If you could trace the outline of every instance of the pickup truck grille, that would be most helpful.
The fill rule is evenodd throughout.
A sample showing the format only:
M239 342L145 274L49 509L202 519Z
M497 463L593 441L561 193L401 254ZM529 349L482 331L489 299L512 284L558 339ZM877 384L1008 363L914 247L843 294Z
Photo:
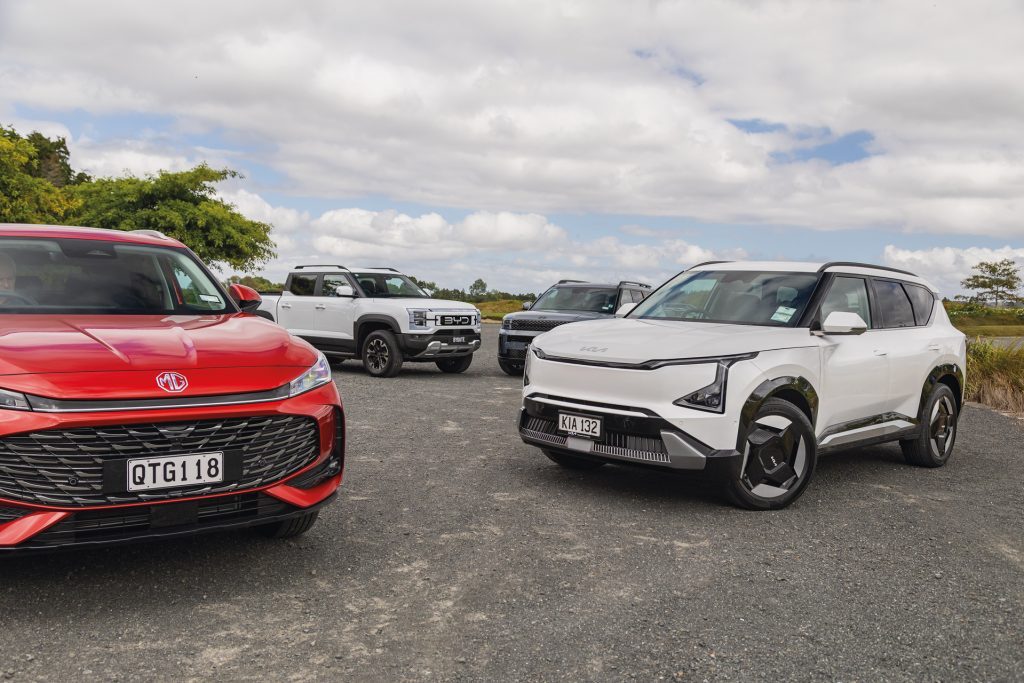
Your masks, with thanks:
M160 500L249 489L272 483L298 471L315 460L319 452L319 431L315 419L300 416L275 415L198 421L186 423L137 424L34 432L0 438L0 497L37 504L69 506L102 505ZM141 492L104 493L103 480L104 462L108 460L188 454L206 451L241 452L243 472L238 479L228 482Z
M557 320L521 319L510 319L504 321L503 326L507 329L512 330L535 331L541 332L550 330L556 327L574 321Z

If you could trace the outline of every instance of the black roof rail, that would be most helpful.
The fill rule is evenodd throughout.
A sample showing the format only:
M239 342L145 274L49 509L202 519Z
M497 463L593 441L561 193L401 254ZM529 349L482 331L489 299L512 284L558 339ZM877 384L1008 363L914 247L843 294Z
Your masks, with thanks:
M345 266L334 264L308 264L304 265L298 265L293 268L296 270L312 268L320 269L333 268L344 270L349 270Z
M618 283L618 287L621 287L625 285L631 285L638 286L642 288L651 288L651 285L635 281L631 281L623 280Z
M586 283L588 282L584 280L570 279L561 279L563 280L559 280L557 284L574 283Z
M829 268L834 267L859 267L894 272L915 277L919 277L914 273L900 269L890 267L857 262L843 261L836 261L823 264L818 270L820 274Z
M401 272L396 269L392 267L385 267L369 266L365 267L365 268L373 270L385 270L395 272Z
M710 265L726 263L732 262L728 260L712 260L696 264L685 270L692 270L699 267Z

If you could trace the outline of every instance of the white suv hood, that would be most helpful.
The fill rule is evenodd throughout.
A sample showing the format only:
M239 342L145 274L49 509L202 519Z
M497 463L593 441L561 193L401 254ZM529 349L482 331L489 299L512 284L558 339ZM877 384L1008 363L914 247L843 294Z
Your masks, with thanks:
M535 338L533 344L547 355L584 360L624 363L639 363L651 360L678 359L733 355L777 349L814 346L813 338L806 328L781 328L762 326L676 321L662 321L624 318L574 323L558 327Z
M460 310L469 311L475 311L476 307L470 303L448 300L408 297L383 297L372 299L379 303L387 302L404 309Z

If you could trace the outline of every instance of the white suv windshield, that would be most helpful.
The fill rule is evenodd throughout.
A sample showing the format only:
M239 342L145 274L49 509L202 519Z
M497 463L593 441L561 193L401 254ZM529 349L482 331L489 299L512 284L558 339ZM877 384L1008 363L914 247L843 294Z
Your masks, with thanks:
M774 326L795 326L803 313L819 279L817 273L798 273L739 271L699 271L683 273L665 285L637 306L628 317Z
M0 314L131 314L144 315L226 313L234 310L226 300L222 291L204 269L186 250L97 240L34 238L0 238Z
M614 288L574 286L552 287L541 296L531 308L532 311L579 311L609 313L614 313L618 290Z
M381 298L393 297L398 298L428 298L427 294L408 278L400 274L366 273L352 273L366 297Z

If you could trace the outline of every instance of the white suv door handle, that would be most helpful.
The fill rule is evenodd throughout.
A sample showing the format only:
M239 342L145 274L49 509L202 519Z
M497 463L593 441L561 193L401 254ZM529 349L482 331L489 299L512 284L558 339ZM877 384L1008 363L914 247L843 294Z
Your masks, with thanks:
M935 351L941 351L942 349L941 345L935 344L933 344L928 346L928 350Z
M281 308L289 309L292 307L291 304L282 303L281 306Z
M874 351L874 355L879 356L887 356L887 351L878 349L877 349L875 350Z
M316 311L317 310L325 310L326 308L327 307L323 304L319 304L315 306Z

